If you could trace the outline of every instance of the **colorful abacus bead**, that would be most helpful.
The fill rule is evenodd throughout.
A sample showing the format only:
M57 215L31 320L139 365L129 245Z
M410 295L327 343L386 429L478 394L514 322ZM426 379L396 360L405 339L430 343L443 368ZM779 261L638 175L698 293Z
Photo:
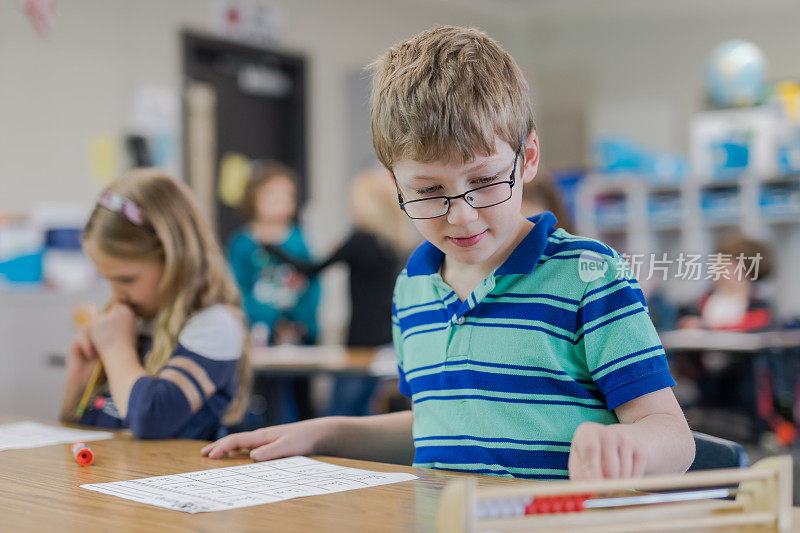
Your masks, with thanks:
M548 514L570 512L575 512L584 510L584 502L594 496L591 494L576 494L578 495L535 497L525 507L525 515L536 514Z

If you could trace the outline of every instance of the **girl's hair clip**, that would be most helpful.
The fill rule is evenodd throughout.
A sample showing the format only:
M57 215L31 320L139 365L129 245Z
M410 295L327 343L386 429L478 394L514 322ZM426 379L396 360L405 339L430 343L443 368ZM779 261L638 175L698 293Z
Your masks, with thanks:
M115 193L108 191L104 191L98 199L97 204L98 205L123 216L130 222L151 232L155 232L153 227L149 222L145 213L137 204Z

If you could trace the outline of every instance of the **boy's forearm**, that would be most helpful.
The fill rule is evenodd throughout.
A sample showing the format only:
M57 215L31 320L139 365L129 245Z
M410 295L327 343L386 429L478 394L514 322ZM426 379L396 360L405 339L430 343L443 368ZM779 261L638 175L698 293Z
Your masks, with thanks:
M411 410L387 414L361 417L331 417L331 429L328 437L321 442L319 449L320 454L364 460L410 465L413 459L414 451L412 432L413 415Z
M645 450L646 466L645 474L684 473L694 460L695 449L694 440L686 421L671 414L661 413L655 413L642 418L631 424L623 424L628 430L630 435L639 444L638 449Z

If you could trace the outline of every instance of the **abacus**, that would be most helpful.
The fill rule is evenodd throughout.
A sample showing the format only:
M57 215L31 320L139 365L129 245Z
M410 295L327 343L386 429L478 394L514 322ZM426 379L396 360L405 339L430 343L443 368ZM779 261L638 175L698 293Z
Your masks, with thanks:
M749 531L789 531L791 527L792 499L792 458L787 455L762 459L749 468L696 471L680 475L661 475L630 479L583 481L526 482L501 486L478 487L474 478L459 479L449 483L442 493L437 516L437 528L440 533L515 532L526 531L579 531L583 533L613 533L708 529L718 527L747 527ZM644 491L662 491L648 494Z

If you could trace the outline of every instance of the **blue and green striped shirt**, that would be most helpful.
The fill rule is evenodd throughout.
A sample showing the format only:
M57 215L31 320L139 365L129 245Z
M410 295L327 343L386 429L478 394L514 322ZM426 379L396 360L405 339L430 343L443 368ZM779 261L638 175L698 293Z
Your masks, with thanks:
M570 443L576 427L586 420L610 425L619 422L612 409L639 396L674 385L659 338L649 317L642 293L625 260L607 245L554 228L555 216L547 212L530 219L535 225L503 265L491 273L463 302L438 274L444 254L427 241L414 252L396 283L393 307L394 343L397 350L401 392L412 399L414 416L415 466L538 479L567 478Z

